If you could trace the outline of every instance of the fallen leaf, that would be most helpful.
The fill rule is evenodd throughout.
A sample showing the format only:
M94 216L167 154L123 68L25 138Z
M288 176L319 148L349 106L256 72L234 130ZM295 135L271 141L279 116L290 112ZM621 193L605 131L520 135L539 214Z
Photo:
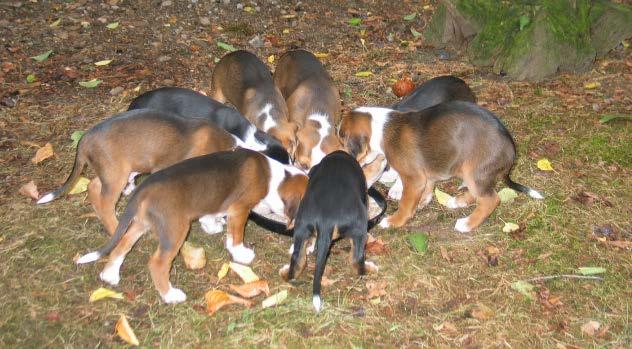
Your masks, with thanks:
M404 20L407 21L411 21L415 19L417 15L417 13L415 12L412 13L403 17Z
M395 82L392 86L392 90L394 94L398 97L402 97L405 96L409 94L414 90L415 86L410 77L405 77Z
M286 299L288 295L288 291L287 290L283 290L265 299L261 304L263 309L277 305L281 303Z
M98 86L98 85L102 83L102 80L96 79L97 78L87 81L83 81L79 82L79 85L86 88L94 88Z
M193 270L202 269L206 264L205 251L203 247L198 247L191 243L186 240L181 247L180 252L183 258L186 268Z
M380 238L376 239L369 234L369 238L367 241L365 249L366 253L372 254L375 255L381 255L386 253L387 249L384 243Z
M252 298L262 293L263 293L267 296L271 295L269 289L268 282L264 280L259 280L240 285L229 285L230 289L237 293L242 297L247 298Z
M387 285L387 281L382 280L384 281L368 281L367 280L366 285L368 292L366 298L370 299L382 296L387 294L386 290L385 289Z
M113 61L111 60L100 60L102 61L98 61L94 63L97 66L103 66L108 65Z
M425 233L413 233L408 236L408 239L412 245L415 250L419 253L424 253L427 251L428 245L428 235Z
M518 197L518 195L516 191L510 188L502 188L498 193L499 198L501 203L509 203L513 202L516 197Z
M442 332L455 333L457 332L457 329L455 325L450 322L446 321L438 325L433 325L433 329L438 332Z
M81 176L77 181L70 191L67 193L71 195L86 192L91 179Z
M39 199L39 194L38 189L34 181L32 179L31 181L21 186L19 190L19 193L26 196L30 197L35 200Z
M38 62L40 62L44 61L49 58L49 57L53 52L53 50L49 50L39 55L30 57Z
M322 279L321 280L321 286L324 287L328 287L332 285L338 281L339 280L334 280L330 279L323 275Z
M121 314L119 319L116 325L116 331L119 337L129 344L135 346L139 346L139 342L134 332L130 326L125 315Z
M478 304L473 308L471 309L469 315L474 318L478 320L486 320L491 318L495 316L495 312L493 310L482 304Z
M73 142L71 146L73 147L71 148L77 148L79 142L83 136L85 132L83 131L74 131L71 135L71 137L70 137Z
M362 21L361 18L359 18L355 17L357 18L352 18L348 20L348 24L351 26L358 26L361 22Z
M544 260L551 256L552 254L552 252L546 252L548 253L544 253L537 256L537 259L540 260Z
M290 29L288 28L284 28L282 31L283 34L288 34L290 33Z
M269 64L273 64L275 60L275 56L273 55L269 55L271 56L268 56L267 60Z
M230 269L230 264L228 263L224 263L220 269L217 274L218 280L220 280L224 278L227 274Z
M584 88L587 89L595 89L601 86L602 85L598 82L588 82L584 84Z
M252 302L242 298L235 296L229 294L223 291L219 290L210 290L205 295L205 299L207 307L207 314L212 315L219 309L226 305L235 304L240 304L245 306L249 309L252 305Z
M491 246L485 247L484 254L487 259L487 264L490 266L497 266L498 264L498 259L500 255L500 251L497 247Z
M422 34L414 29L414 28L411 27L410 29L411 33L415 39L417 39L422 36Z
M520 227L518 224L510 222L506 222L502 230L505 233L510 233L518 230Z
M595 335L595 333L600 327L601 326L599 322L591 320L581 326L581 331L591 337Z
M607 269L600 267L579 267L577 271L578 273L582 275L587 276L605 273Z
M50 24L49 27L55 27L59 26L59 25L61 22L61 18L58 19Z
M48 313L44 316L44 318L45 320L51 322L59 322L60 320L60 316L58 312L53 311Z
M618 119L628 120L632 120L632 115L612 114L606 114L602 115L599 121L601 124L605 123Z
M354 74L356 75L354 76L359 77L368 77L374 74L370 71L361 71Z
M224 50L229 51L227 52L232 52L237 50L235 47L229 44L223 43L225 42L218 41L217 44L217 46Z
M35 82L36 78L34 74L29 74L28 76L27 74L26 80L28 83L32 83Z
M89 302L93 302L106 298L123 299L123 294L106 288L102 287L92 292L89 299Z
M111 30L115 29L119 26L119 22L114 22L107 24L106 27L107 28Z
M243 9L243 11L249 13L251 13L255 10L250 6L245 6Z
M259 280L259 277L254 273L250 267L233 262L230 262L230 268L236 273L237 273L244 282L245 283L247 283Z
M448 201L449 201L454 198L450 195L442 191L436 187L435 186L434 194L438 202L442 205L447 207Z
M614 240L616 241L604 241L605 244L609 245L622 249L628 250L632 249L632 241L618 240Z
M53 148L51 143L47 143L42 147L37 150L35 155L31 160L32 163L37 164L53 156L54 154Z
M315 52L314 54L317 58L322 59L327 58L329 55L329 53L327 53Z
M521 293L527 298L531 300L533 296L532 296L531 292L534 288L534 286L528 282L526 281L521 280L519 281L514 282L511 284L511 288Z
M545 158L544 158L537 161L537 166L540 170L545 171L553 171L552 165L551 164L549 160Z
M443 259L447 260L445 261L451 262L452 260L448 252L444 246L440 246L440 253Z

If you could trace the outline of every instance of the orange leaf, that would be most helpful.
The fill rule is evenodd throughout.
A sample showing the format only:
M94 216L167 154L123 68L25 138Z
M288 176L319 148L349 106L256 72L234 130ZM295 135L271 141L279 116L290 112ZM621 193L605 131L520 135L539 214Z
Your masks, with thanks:
M31 181L21 186L19 190L19 193L23 195L31 197L31 198L36 200L39 198L39 194L38 189L35 183L31 179Z
M252 302L245 299L239 297L233 296L223 291L219 290L211 290L205 294L205 298L207 307L207 314L212 315L219 309L226 305L233 304L241 304L249 308L252 306Z
M251 282L241 285L229 285L230 289L237 293L242 297L247 298L252 298L262 293L263 292L267 296L271 295L267 281L263 280L259 280Z
M31 160L32 163L37 164L48 158L52 157L54 154L53 148L51 143L46 143L46 145L42 147L37 150L35 155Z
M365 249L367 253L375 255L381 255L386 253L387 249L384 243L380 238L376 239L371 236L370 236L366 244L366 248Z
M129 324L125 316L126 315L121 314L119 319L116 325L116 331L119 337L120 337L126 342L132 345L137 346L140 344L135 334Z

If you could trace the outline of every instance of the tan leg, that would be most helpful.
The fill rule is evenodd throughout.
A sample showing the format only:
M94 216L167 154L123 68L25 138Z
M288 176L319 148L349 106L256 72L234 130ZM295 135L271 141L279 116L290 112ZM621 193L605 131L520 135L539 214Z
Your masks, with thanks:
M116 229L118 222L116 215L116 204L121 194L127 183L127 178L124 176L113 176L112 180L107 180L96 178L91 183L89 186L89 199L93 205L96 213L103 223L108 233L112 236Z
M244 232L248 217L249 212L249 208L237 207L230 207L227 213L227 230L228 234L226 243L226 247L231 255L234 261L244 264L250 264L256 255L253 250L245 247L243 244Z
M373 262L365 260L365 251L367 236L365 235L361 242L358 242L363 246L356 246L356 241L352 238L350 239L351 243L351 248L349 256L350 263L351 263L354 269L359 275L363 275L366 273L370 273L377 272L378 268Z
M421 175L417 178L401 176L403 185L403 194L397 211L392 215L383 219L380 223L380 226L384 228L393 227L395 228L403 226L414 214L421 197L424 190L426 180L425 175Z
M179 251L186 237L189 228L188 224L180 224L174 229L170 229L173 227L167 227L170 231L167 237L171 238L169 249L165 249L160 245L150 259L149 264L150 273L155 286L165 303L179 303L186 300L186 294L179 289L173 287L169 280L169 274L173 260ZM161 239L161 235L159 235L159 242ZM162 235L163 239L167 235Z
M121 239L118 244L110 254L108 262L100 274L101 280L113 285L117 285L120 280L119 270L124 260L126 255L131 249L136 242L148 229L142 222L135 221L131 225Z
M307 247L307 241L303 240L299 252L298 257L295 262L294 271L292 279L298 278L304 270L306 266L307 255L306 251ZM290 281L289 275L290 269L290 265L285 265L279 270L279 274L284 281ZM294 262L294 254L293 252L291 263Z
M492 195L480 196L476 199L477 205L475 209L470 216L463 218L457 220L455 227L456 230L463 233L469 232L477 227L486 220L499 204L500 200L496 192L492 192Z
M430 202L432 201L433 195L434 186L434 182L428 181L427 182L421 195L420 203L418 204L418 208L420 209L424 207Z

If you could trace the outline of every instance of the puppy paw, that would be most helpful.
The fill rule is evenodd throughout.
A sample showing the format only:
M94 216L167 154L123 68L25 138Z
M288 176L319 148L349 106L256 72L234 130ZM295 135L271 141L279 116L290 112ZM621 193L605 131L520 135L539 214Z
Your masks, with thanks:
M130 195L135 189L136 188L135 181L135 177L140 173L138 172L131 172L128 178L128 184L123 191L123 194L126 196Z
M469 225L469 217L464 217L466 218L461 218L457 220L455 226L455 230L456 230L462 233L467 233L471 231L471 229Z
M371 261L365 261L365 269L367 272L374 273L378 271L379 269L379 268L376 264Z
M379 226L383 228L388 228L390 227L390 223L388 221L388 217L384 218L380 221Z
M379 182L380 182L384 184L390 184L394 182L399 179L399 176L397 172L391 168L383 173L379 180Z
M463 208L467 206L464 202L460 202L456 197L451 197L446 203L446 205L447 207L452 209Z
M245 247L242 243L240 245L232 247L228 250L231 254L234 261L239 263L248 265L252 263L253 259L255 258L255 254L253 250Z
M162 296L163 301L168 304L175 304L184 302L186 299L186 294L181 290L177 288L174 288L170 286L169 290L163 295Z
M281 278L285 281L289 281L288 280L289 269L290 267L288 263L281 268L279 269L278 273Z
M111 285L118 285L120 278L119 271L114 269L115 268L111 268L107 269L106 267L99 275L101 280Z
M316 312L320 312L322 310L323 304L319 295L314 295L313 298L313 305Z
M400 201L403 193L403 184L401 180L397 180L393 186L389 189L388 196L389 199Z
M294 248L294 244L293 242L290 246L289 251L288 249L288 254L291 255L293 254Z
M202 216L199 220L202 230L206 233L210 235L221 233L223 230L222 218L216 217L206 216Z
M315 251L316 239L312 239L310 247L309 245L306 250L307 254L311 254Z

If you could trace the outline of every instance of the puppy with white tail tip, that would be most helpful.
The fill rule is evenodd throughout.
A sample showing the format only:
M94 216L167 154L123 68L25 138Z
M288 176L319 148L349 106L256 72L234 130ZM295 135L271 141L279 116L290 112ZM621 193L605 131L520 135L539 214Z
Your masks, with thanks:
M350 238L352 245L350 260L360 276L368 272L377 271L377 266L371 262L365 260L365 246L368 238L367 232L378 220L368 221L367 202L367 189L365 176L362 169L356 160L348 154L342 151L336 151L324 157L322 161L311 169L307 189L298 209L295 220L293 250L290 263L279 270L280 276L287 281L297 278L305 268L307 243L312 236L316 234L316 267L313 284L313 306L317 312L322 309L323 303L320 296L321 290L321 282L330 248L333 241L339 238Z
M451 101L414 112L399 112L385 108L357 108L343 117L339 134L347 150L362 163L374 161L376 154L383 154L391 167L398 173L402 181L402 194L398 209L394 214L383 219L379 225L383 227L401 227L413 216L419 203L426 204L431 201L435 182L457 177L463 180L468 190L450 204L454 207L465 207L476 202L476 208L470 216L458 220L454 228L460 232L468 232L481 225L499 204L499 199L494 187L497 179L502 178L509 187L541 200L543 195L534 190L511 180L510 173L514 165L516 153L514 140L507 129L493 113L471 102Z
M228 227L227 248L236 262L249 265L255 256L254 251L243 245L244 231L250 210L262 201L278 214L283 215L292 214L298 205L307 185L307 176L300 172L253 151L240 148L234 151L219 152L186 160L151 175L133 192L114 235L106 245L97 251L86 254L77 260L77 264L93 262L109 254L109 260L100 276L103 281L116 285L119 281L119 269L126 255L141 236L148 230L152 230L158 238L158 248L149 261L149 268L154 284L165 303L179 303L186 299L184 292L172 286L169 280L169 272L173 260L187 237L191 221L208 215L226 217Z

